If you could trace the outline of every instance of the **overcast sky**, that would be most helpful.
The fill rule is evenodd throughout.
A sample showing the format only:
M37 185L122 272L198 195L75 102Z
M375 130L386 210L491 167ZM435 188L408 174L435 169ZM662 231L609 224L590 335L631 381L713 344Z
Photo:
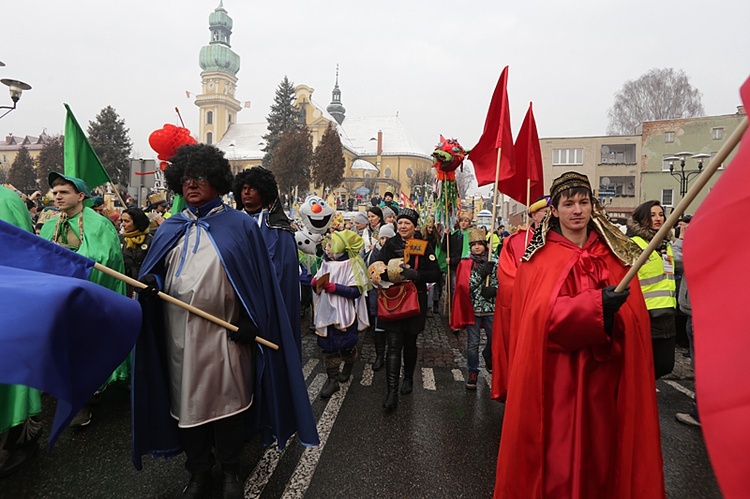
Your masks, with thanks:
M305 84L315 89L314 99L325 107L330 102L336 67L339 63L342 101L350 117L398 115L426 152L431 151L441 133L471 148L480 137L492 91L504 66L509 65L509 92L513 131L517 131L532 100L540 137L604 135L613 97L627 79L635 79L652 68L672 67L685 70L694 86L702 92L706 114L733 114L740 103L739 88L750 74L750 9L746 0L705 1L619 0L553 0L540 2L384 0L271 1L225 0L224 5L234 22L231 45L241 59L236 99L252 103L238 114L239 123L261 122L266 118L277 86L285 74L294 84ZM5 7L0 32L0 77L24 80L34 88L24 93L16 110L0 120L0 134L37 135L45 128L50 135L64 132L64 102L68 102L84 129L102 108L112 105L130 128L134 156L154 157L146 138L165 123L179 124L174 108L179 106L187 127L197 134L197 108L184 92L201 93L198 51L209 42L208 16L218 5L218 0L71 0L24 0ZM11 103L6 87L0 88L0 106Z

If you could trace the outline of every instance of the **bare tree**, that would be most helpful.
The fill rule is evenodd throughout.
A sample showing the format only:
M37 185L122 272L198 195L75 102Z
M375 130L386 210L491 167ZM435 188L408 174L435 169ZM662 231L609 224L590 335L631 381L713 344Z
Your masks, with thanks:
M658 69L654 68L636 80L628 80L616 95L614 105L608 110L609 122L607 130L608 135L626 135L633 134L637 126L644 121L700 116L704 114L700 91L691 86L688 77L683 70L676 71L672 68Z
M456 170L455 173L455 178L460 199L464 199L467 195L467 193L472 184L472 182L476 182L473 170L474 169L470 170L465 164L463 167Z

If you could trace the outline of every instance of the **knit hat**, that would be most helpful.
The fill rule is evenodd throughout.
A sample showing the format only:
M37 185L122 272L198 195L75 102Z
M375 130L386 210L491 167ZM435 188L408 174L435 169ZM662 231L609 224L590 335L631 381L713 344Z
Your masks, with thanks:
M388 207L384 207L383 209L382 207L383 219L381 220L385 221L387 218L396 216L395 212L390 208Z
M381 222L385 221L384 220L383 212L380 207L376 206L371 206L367 211L372 213L379 217Z
M354 222L367 225L369 222L366 215L362 212L358 212L354 217Z
M395 236L395 231L392 224L384 224L380 229L378 235L378 237L383 237L390 238Z
M419 219L419 214L415 210L408 208L403 208L399 213L397 217L397 221L403 218L405 218L412 222L415 227L418 225Z

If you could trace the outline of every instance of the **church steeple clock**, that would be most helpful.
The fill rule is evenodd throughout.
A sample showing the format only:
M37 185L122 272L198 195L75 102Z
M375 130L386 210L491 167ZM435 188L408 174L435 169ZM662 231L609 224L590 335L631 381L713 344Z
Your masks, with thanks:
M241 109L240 102L234 97L236 86L238 80L236 76L240 68L240 57L231 50L230 39L233 23L223 6L223 0L220 0L219 6L210 14L209 19L210 40L209 44L201 48L199 62L201 69L202 93L196 96L195 105L199 107L199 141L208 144L215 144L222 138L231 124L236 122L236 115Z

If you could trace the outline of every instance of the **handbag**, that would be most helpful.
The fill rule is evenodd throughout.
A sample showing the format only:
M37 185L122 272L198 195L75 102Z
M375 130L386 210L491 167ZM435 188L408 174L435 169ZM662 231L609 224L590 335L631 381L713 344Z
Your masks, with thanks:
M395 284L386 289L378 289L377 308L378 319L385 321L396 321L409 318L420 314L420 308L417 290L415 284L411 281L407 281L399 284Z

